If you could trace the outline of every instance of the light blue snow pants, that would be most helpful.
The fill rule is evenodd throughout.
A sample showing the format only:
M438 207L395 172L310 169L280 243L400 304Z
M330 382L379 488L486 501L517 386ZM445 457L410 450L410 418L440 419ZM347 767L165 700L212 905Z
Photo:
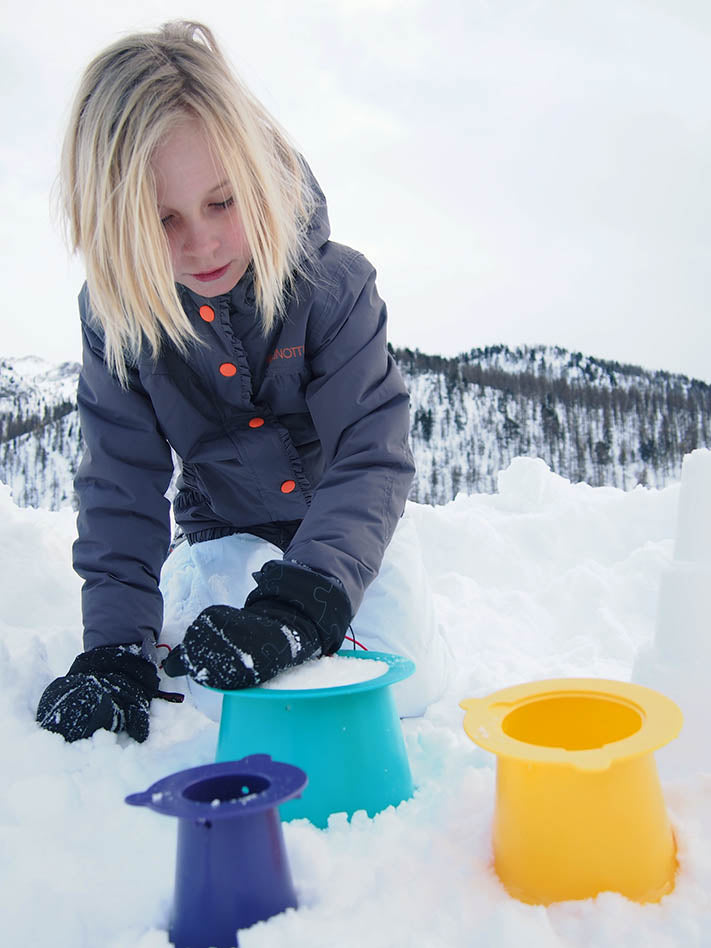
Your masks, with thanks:
M440 698L446 686L451 662L449 650L437 623L431 586L423 561L416 526L407 514L401 519L385 555L379 574L367 590L360 608L351 624L355 639L369 650L397 653L411 659L417 668L414 675L393 687L396 704L401 717L422 715L430 703ZM172 647L181 640L188 625L207 606L219 603L241 608L248 593L256 585L252 576L267 561L282 558L282 552L270 542L245 534L238 534L192 545L180 544L168 558L160 578L165 607L164 624L160 642ZM191 697L198 707L214 719L219 717L221 697L188 680Z

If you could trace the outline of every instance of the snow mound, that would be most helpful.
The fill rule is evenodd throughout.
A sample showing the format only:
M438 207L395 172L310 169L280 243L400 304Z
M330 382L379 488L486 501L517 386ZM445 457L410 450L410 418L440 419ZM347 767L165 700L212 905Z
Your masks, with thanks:
M301 820L285 825L285 837L300 907L240 933L241 948L361 948L470 948L474 944L495 948L625 945L641 948L690 948L711 943L711 774L665 779L664 788L678 840L680 869L675 890L658 905L636 905L615 894L543 908L521 904L507 895L492 872L490 835L495 786L494 760L465 737L459 700L539 678L587 676L629 679L638 654L653 641L660 578L672 561L679 489L622 491L569 484L532 459L518 459L501 475L499 494L461 497L442 508L411 507L454 659L450 689L423 717L403 722L416 790L414 798L371 819L357 813L350 823L336 814L324 832ZM153 702L151 735L143 746L105 732L73 745L38 729L33 720L37 699L50 678L64 673L80 645L79 584L70 567L73 514L16 508L7 489L0 489L2 610L0 621L0 714L3 778L0 782L0 912L6 945L58 948L167 948L176 841L176 821L125 806L123 799L165 775L214 760L217 726L192 705Z

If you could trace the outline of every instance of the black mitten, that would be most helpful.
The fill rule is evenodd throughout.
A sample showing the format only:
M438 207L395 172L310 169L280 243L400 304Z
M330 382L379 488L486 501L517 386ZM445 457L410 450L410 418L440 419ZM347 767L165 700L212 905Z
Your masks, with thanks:
M234 690L254 686L269 680L285 669L296 666L313 657L331 654L341 646L351 618L350 602L343 588L337 581L308 568L281 561L270 561L254 577L259 585L249 595L242 610L220 604L206 608L189 627L182 644L174 649L162 666L166 674L173 676L185 674L204 685L225 690Z
M149 707L151 699L158 694L159 680L155 666L140 655L140 645L100 646L79 655L72 664L67 675L56 679L47 687L39 701L36 720L43 728L61 734L69 743L90 736L101 727L112 732L126 731L130 737L139 742L145 741L149 732Z

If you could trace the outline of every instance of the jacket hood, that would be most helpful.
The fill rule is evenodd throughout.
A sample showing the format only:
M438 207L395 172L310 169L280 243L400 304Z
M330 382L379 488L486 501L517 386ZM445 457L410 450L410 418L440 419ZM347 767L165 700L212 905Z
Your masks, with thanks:
M308 164L304 162L304 169L306 173L308 184L314 196L315 208L307 229L307 239L311 250L318 250L330 238L330 225L326 199L320 186Z

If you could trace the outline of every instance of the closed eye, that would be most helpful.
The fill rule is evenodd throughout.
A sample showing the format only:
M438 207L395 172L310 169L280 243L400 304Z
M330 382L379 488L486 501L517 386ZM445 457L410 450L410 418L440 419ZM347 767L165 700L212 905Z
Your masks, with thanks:
M234 197L230 197L225 200L220 202L211 202L208 207L216 208L219 210L224 210L234 205ZM170 225L174 222L174 217L173 213L161 218L161 224L164 228Z

